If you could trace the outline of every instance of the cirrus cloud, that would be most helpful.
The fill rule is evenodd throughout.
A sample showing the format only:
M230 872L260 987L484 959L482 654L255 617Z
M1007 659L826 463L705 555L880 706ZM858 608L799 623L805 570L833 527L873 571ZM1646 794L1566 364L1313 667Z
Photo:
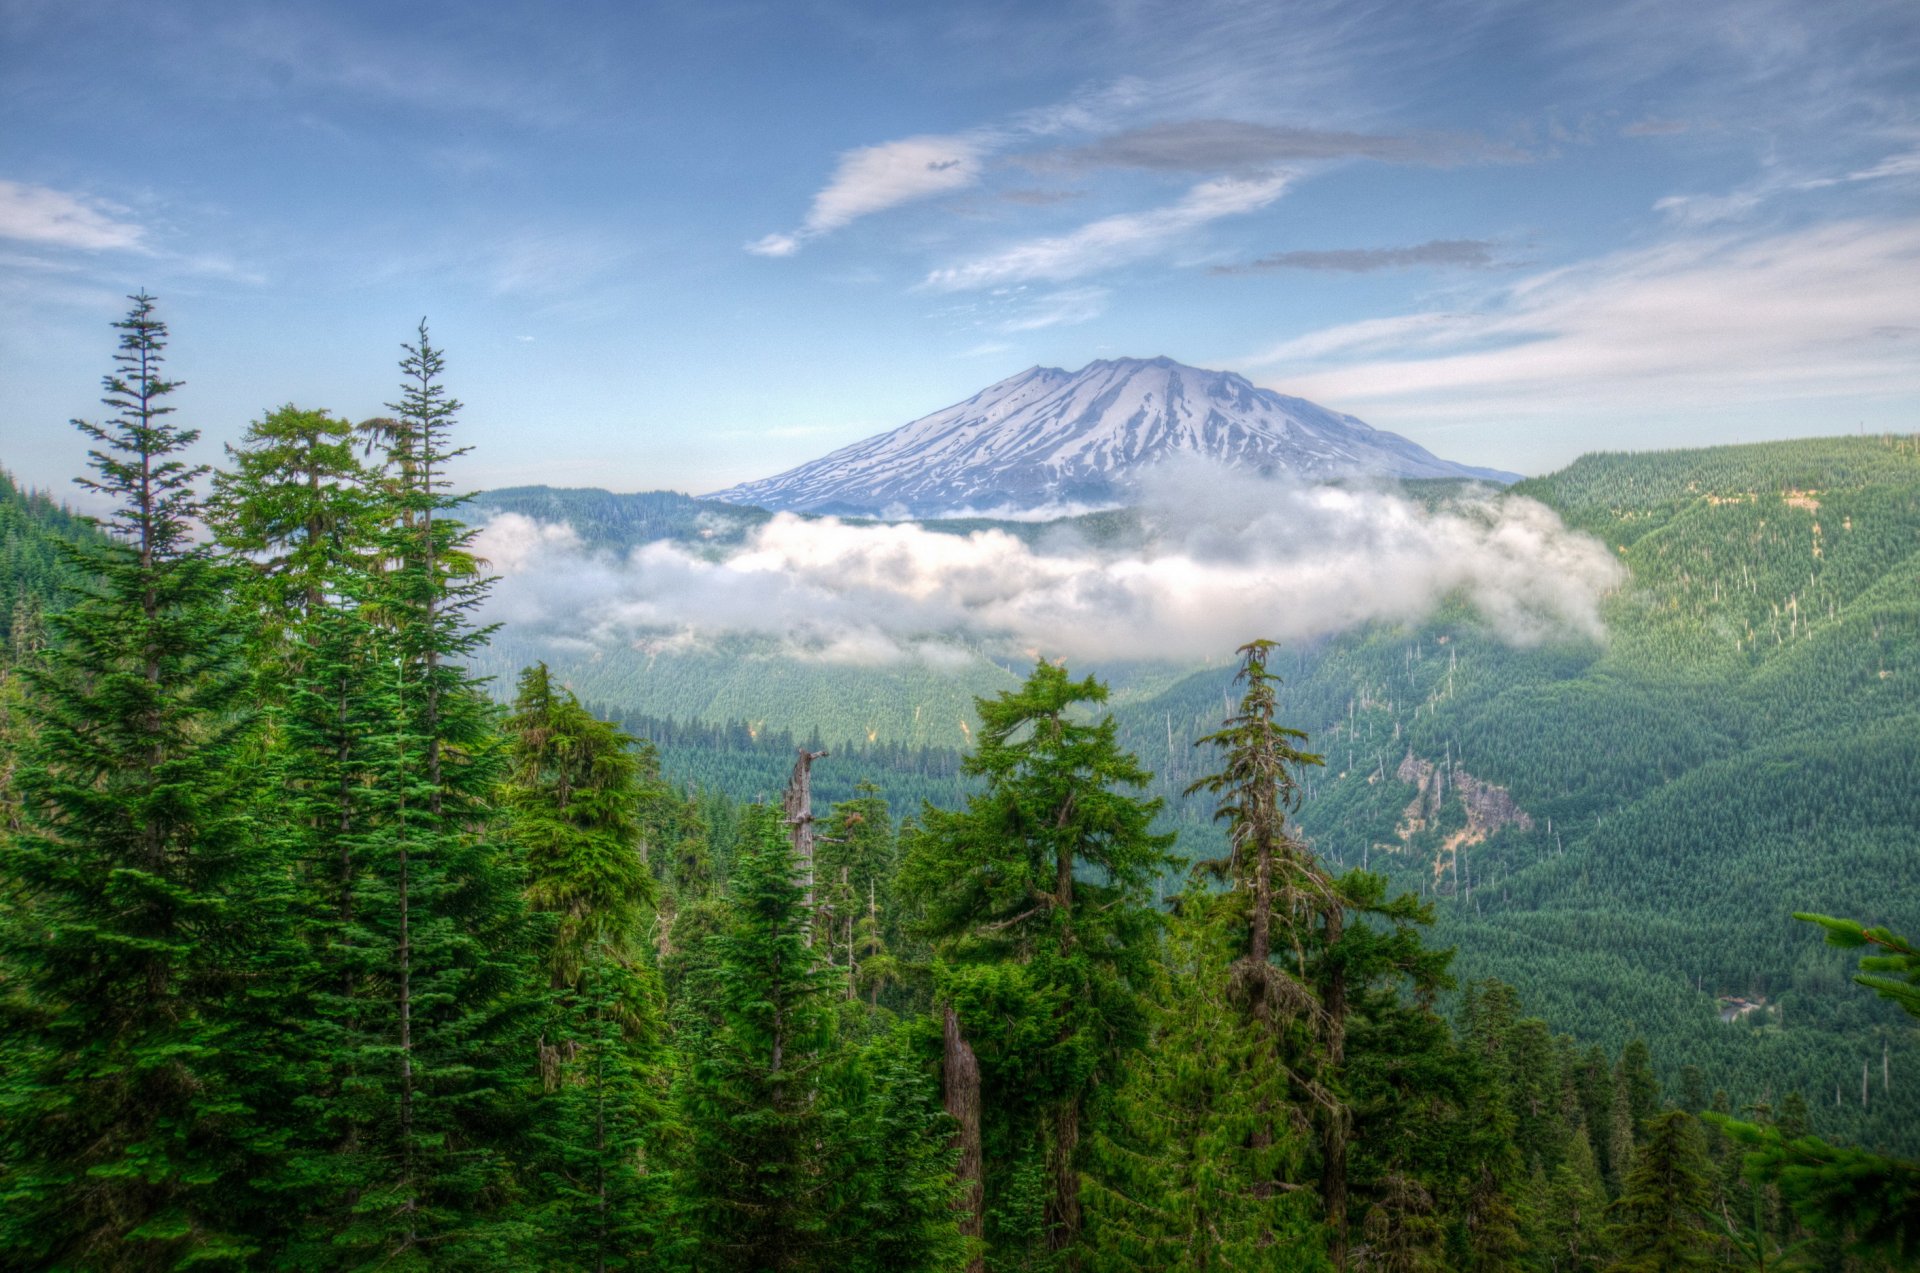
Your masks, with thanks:
M143 227L120 218L119 210L84 197L46 187L0 179L0 238L46 246L92 251L141 249L144 235Z
M1177 202L1147 211L1118 214L1090 222L1064 235L1041 237L956 265L934 270L924 284L935 290L954 291L1036 280L1065 281L1120 264L1155 256L1178 244L1187 234L1220 218L1253 212L1279 199L1292 181L1292 173L1221 176L1192 186Z
M978 181L987 144L981 135L918 135L843 152L828 184L816 194L804 224L795 232L770 234L747 246L749 253L777 257L795 254L806 240L835 231L862 217L918 200L963 189Z

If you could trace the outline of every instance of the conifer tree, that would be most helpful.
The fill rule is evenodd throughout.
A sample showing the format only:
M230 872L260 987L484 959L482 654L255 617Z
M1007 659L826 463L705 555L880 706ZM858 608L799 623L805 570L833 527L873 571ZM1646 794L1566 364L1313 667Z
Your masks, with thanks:
M956 968L945 976L950 996L998 998L1017 982L1029 1004L1048 1003L1046 1034L1023 1041L1027 1075L1021 1097L1041 1102L1047 1185L1044 1220L1047 1246L1073 1264L1080 1227L1081 1131L1089 1095L1146 1036L1143 1003L1156 920L1149 901L1152 882L1168 864L1172 837L1150 830L1161 802L1127 794L1151 778L1134 757L1119 748L1112 716L1087 725L1073 718L1077 705L1105 702L1107 689L1093 678L1074 683L1064 669L1041 660L1022 688L975 702L984 728L964 771L984 779L987 787L960 812L926 808L902 878L926 915L925 929ZM949 1070L961 1053L978 1054L987 1022L954 1012L949 1033ZM987 1204L963 1168L963 1186ZM1021 1011L1022 1035L1035 1018Z
M237 1109L223 1065L220 1011L250 933L236 896L253 848L239 763L247 733L232 626L222 604L223 571L192 533L201 508L193 486L206 470L180 458L199 434L172 422L169 396L180 386L162 373L167 329L145 292L132 297L102 401L114 413L106 423L74 422L93 445L87 487L115 504L104 542L75 548L75 562L93 581L68 610L51 618L53 641L32 673L36 737L20 778L24 828L6 839L2 873L24 894L18 920L4 932L5 1040L0 1099L0 1245L23 1264L110 1269L245 1258L247 1245L225 1227L226 1192L244 1168L233 1147Z
M663 1042L658 984L643 947L642 927L655 885L640 856L640 766L628 735L588 713L568 690L556 687L544 662L523 671L506 729L513 750L503 797L524 862L527 895L535 910L554 918L543 962L551 996L539 1048L545 1097L534 1113L541 1156L536 1168L544 1185L537 1242L546 1264L600 1270L651 1266L667 1242L660 1220L669 1184L658 1149Z
M1625 1178L1623 1190L1610 1209L1614 1222L1609 1239L1617 1255L1610 1268L1621 1273L1664 1273L1710 1266L1714 1245L1705 1227L1705 1214L1713 1199L1709 1168L1699 1122L1683 1111L1673 1110L1648 1121L1646 1139Z
M327 606L338 604L347 575L369 549L377 503L371 488L375 477L356 454L353 426L320 410L302 409L288 404L251 423L239 446L227 446L228 467L215 475L207 516L223 547L250 567L242 598L257 630L252 662L273 669L301 656L301 647L314 637L302 627L320 621Z
M824 1268L851 1273L888 1273L906 1268L934 1273L963 1267L969 1247L952 1221L956 1192L950 1119L942 1111L935 1088L916 1049L911 1030L903 1025L880 1035L859 1051L848 1051L829 1076L827 1094L839 1125L830 1170L837 1184Z
M1228 824L1228 856L1200 868L1231 887L1219 898L1190 897L1182 908L1189 931L1182 947L1218 986L1182 979L1189 1005L1163 1004L1163 1023L1179 1023L1175 1057L1142 1059L1137 1068L1179 1088L1194 1050L1215 1055L1228 1068L1207 1078L1177 1113L1151 1091L1139 1091L1134 1147L1107 1155L1110 1162L1139 1164L1122 1175L1143 1177L1154 1155L1150 1127L1156 1110L1185 1122L1163 1136L1175 1177L1197 1172L1203 1182L1168 1183L1133 1197L1183 1199L1171 1211L1147 1205L1131 1227L1144 1242L1153 1209L1173 1218L1178 1235L1196 1235L1200 1267L1231 1267L1300 1233L1304 1223L1290 1193L1304 1158L1293 1126L1310 1121L1322 1126L1322 1162L1345 1161L1325 1143L1343 1138L1345 1112L1323 1082L1331 1063L1333 1023L1309 978L1310 918L1342 904L1329 877L1308 849L1286 831L1286 817L1300 803L1300 769L1322 762L1297 746L1307 735L1277 722L1277 678L1266 669L1273 642L1259 640L1241 647L1243 698L1222 729L1197 741L1220 750L1223 769L1188 786L1220 797L1215 816ZM1211 1004L1232 1004L1234 1015L1220 1020L1206 1010ZM1195 1035L1217 1030L1227 1035L1204 1046ZM1188 1156L1203 1153L1212 1161L1192 1164Z
M1707 1116L1747 1149L1743 1169L1754 1182L1775 1186L1796 1217L1822 1238L1837 1241L1859 1254L1908 1261L1920 1255L1920 1161L1898 1158L1850 1146L1833 1145L1796 1127L1801 1134L1715 1114ZM1920 946L1883 926L1799 911L1794 918L1821 926L1827 943L1845 949L1865 951L1855 981L1896 1004L1911 1017L1920 1018ZM1804 1102L1795 1111L1795 1122L1804 1126Z
M1568 1141L1566 1156L1554 1170L1541 1203L1541 1244L1550 1267L1558 1273L1595 1273L1605 1266L1608 1250L1605 1242L1607 1197L1585 1130L1577 1128Z
M684 1077L681 1101L688 1136L683 1197L696 1246L695 1266L715 1270L808 1270L824 1267L833 1182L822 1154L829 1131L819 1089L833 1034L826 1004L836 978L815 961L804 940L809 917L784 828L764 809L757 809L731 879L732 923L712 942L719 1023Z
M438 383L444 364L422 325L418 342L404 347L402 400L386 426L370 564L344 592L358 673L347 713L358 721L357 820L342 836L341 878L320 877L333 904L315 930L321 1015L338 1034L330 1048L340 1090L318 1110L316 1131L333 1147L312 1172L317 1194L306 1241L336 1257L410 1263L435 1255L478 1267L513 1262L525 1221L501 1206L513 1149L523 1136L519 1100L533 1076L540 997L532 964L535 953L521 874L494 807L504 758L491 706L464 665L486 637L470 620L485 591L445 477L456 404Z
M1128 1057L1095 1132L1087 1181L1087 1266L1095 1270L1177 1268L1197 1270L1264 1269L1280 1272L1331 1269L1313 1189L1301 1187L1318 1176L1310 1111L1298 1107L1274 1022L1250 1022L1248 996L1230 970L1245 957L1245 896L1195 891L1182 896L1152 987L1154 1028L1151 1043Z

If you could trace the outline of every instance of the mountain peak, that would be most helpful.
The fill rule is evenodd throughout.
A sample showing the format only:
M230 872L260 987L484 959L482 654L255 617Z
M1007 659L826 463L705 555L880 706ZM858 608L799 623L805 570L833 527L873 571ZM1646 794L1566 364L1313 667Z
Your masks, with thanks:
M1266 473L1286 471L1309 481L1356 476L1471 478L1506 483L1517 475L1443 461L1409 440L1309 402L1255 386L1239 373L1195 368L1162 356L1095 360L1076 372L1038 365L988 386L969 399L776 476L718 491L708 498L775 509L845 514L930 516L969 510L1030 510L1060 504L1107 505L1119 502L1140 471L1177 456L1200 456L1227 466Z

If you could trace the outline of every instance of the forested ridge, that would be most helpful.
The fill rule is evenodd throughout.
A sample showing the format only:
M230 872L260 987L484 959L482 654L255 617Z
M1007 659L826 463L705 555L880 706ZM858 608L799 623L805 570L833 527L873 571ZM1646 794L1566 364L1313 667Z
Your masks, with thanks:
M445 468L463 449L444 356L420 325L388 414L358 423L293 404L265 412L209 471L165 374L166 325L143 293L122 322L86 481L113 512L90 531L47 502L0 489L15 614L0 719L0 1261L20 1269L240 1268L1617 1270L1908 1267L1920 1250L1920 1164L1889 1156L1884 1126L1828 1118L1824 1089L1754 1092L1744 1058L1629 1019L1556 1029L1536 1014L1657 961L1711 1005L1759 949L1793 971L1734 1031L1825 1012L1834 1035L1880 1029L1874 1102L1904 1100L1920 1002L1920 953L1879 920L1906 901L1912 729L1880 696L1903 687L1911 602L1892 548L1841 549L1772 626L1801 524L1751 527L1747 598L1729 620L1697 585L1684 506L1622 545L1666 583L1617 598L1658 618L1604 649L1510 650L1458 612L1416 632L1375 631L1304 652L1251 638L1217 671L1115 704L1105 679L1043 660L972 702L973 746L949 751L838 718L806 730L591 709L541 661L489 686L484 571ZM1661 897L1695 887L1683 856L1712 818L1733 819L1748 871L1721 917L1745 946L1650 927L1638 965L1595 898L1620 898L1627 928L1658 918ZM1828 468L1813 498L1863 530L1916 512L1869 481L1853 502ZM1668 676L1635 682L1653 718L1637 726L1590 686L1657 648ZM1790 715L1774 670L1795 656L1826 670L1820 703ZM1498 745L1503 694L1535 695L1538 736ZM1577 486L1596 527L1618 515L1620 482L1600 471ZM1582 785L1554 752L1622 739ZM1619 960L1596 970L1549 963L1554 944ZM1896 637L1832 653L1814 646L1879 625Z
M1871 435L1587 458L1513 488L1608 544L1630 573L1603 605L1607 637L1513 646L1466 606L1451 606L1418 627L1385 624L1275 653L1287 714L1327 749L1299 821L1318 851L1339 864L1365 865L1437 904L1437 933L1458 948L1464 973L1505 978L1555 1027L1620 1047L1638 1035L1653 1042L1662 1079L1674 1084L1687 1064L1711 1071L1742 1101L1807 1093L1823 1129L1920 1152L1920 1088L1895 1065L1862 1099L1858 1075L1907 1030L1895 1010L1847 993L1842 959L1807 945L1790 905L1861 916L1906 932L1920 926L1915 894L1883 886L1920 870L1920 442ZM747 798L776 789L793 734L814 736L843 759L820 766L823 781L871 780L905 800L957 804L967 785L857 755L887 745L963 747L970 697L1011 688L1018 671L979 657L943 677L924 667L866 669L801 660L741 639L722 651L555 661L566 680L660 742L666 772ZM1150 768L1185 857L1205 856L1215 838L1209 803L1181 795L1206 762L1190 741L1214 728L1232 692L1230 667L1203 670L1090 667L1112 684L1120 737ZM1416 497L1436 504L1463 495L1460 483L1409 483ZM512 633L504 647L537 658L546 648Z

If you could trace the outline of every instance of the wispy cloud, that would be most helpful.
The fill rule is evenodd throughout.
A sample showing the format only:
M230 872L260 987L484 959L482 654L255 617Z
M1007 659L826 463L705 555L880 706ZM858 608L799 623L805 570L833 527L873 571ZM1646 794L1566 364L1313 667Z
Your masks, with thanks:
M1859 184L1920 177L1920 149L1912 149L1885 157L1873 164L1837 175L1809 176L1780 165L1771 165L1759 178L1724 194L1680 194L1663 197L1653 207L1676 224L1691 228L1744 219L1778 197Z
M1108 289L1097 287L1079 287L1044 293L1026 300L1015 315L1000 323L1000 330L1009 334L1086 323L1105 313L1111 294Z
M804 224L792 233L774 233L748 245L749 253L777 257L795 254L805 241L844 227L859 218L921 199L965 189L979 180L982 157L988 145L985 135L912 136L842 153L830 182L816 195Z
M1405 247L1290 251L1272 254L1247 263L1214 266L1209 272L1220 276L1294 270L1346 273L1366 273L1423 266L1448 266L1485 269L1494 263L1494 244L1484 240L1433 240L1422 244Z
M73 194L36 185L0 180L0 238L45 246L85 250L137 250L143 247L144 228L125 219L120 209Z
M1130 168L1167 171L1212 172L1310 161L1355 158L1437 166L1489 161L1518 162L1528 157L1516 148L1458 134L1382 135L1268 124L1232 119L1201 119L1158 123L1119 132L1082 147L1044 152L1021 160L1029 166L1044 169Z
M1096 220L1066 234L1035 239L970 261L932 271L925 284L937 290L961 290L1034 280L1066 281L1103 269L1157 255L1171 249L1193 231L1220 218L1252 212L1277 200L1291 183L1291 173L1274 173L1249 176L1225 176L1197 184L1175 203L1147 211L1120 214Z
M1690 131L1691 125L1686 121L1649 116L1629 123L1621 128L1621 135L1628 137L1650 137L1683 135Z
M1609 411L1630 407L1700 407L1920 390L1920 368L1906 342L1882 334L1920 326L1920 224L1853 221L1765 237L1695 236L1528 277L1492 294L1473 310L1418 313L1323 329L1285 342L1253 359L1305 396L1364 408L1367 404L1413 404L1421 413L1478 419L1569 408Z

